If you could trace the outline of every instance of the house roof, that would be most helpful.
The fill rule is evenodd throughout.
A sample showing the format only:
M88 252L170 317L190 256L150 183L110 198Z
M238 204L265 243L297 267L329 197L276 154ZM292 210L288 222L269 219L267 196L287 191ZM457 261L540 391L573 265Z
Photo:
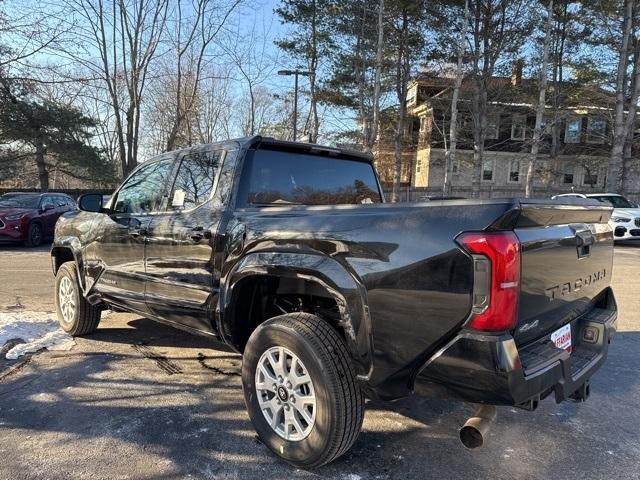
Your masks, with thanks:
M487 84L490 103L504 104L512 106L531 107L537 102L539 91L537 79L531 79L521 78L515 86L511 77L494 76L489 79ZM575 82L565 81L561 83L559 103L563 108L576 109L599 109L610 110L615 107L615 94L596 85L590 84L579 84ZM449 100L456 79L448 77L440 77L425 73L417 77L413 82L426 89L427 97L433 101L437 99ZM473 79L468 76L462 81L461 96L463 100L471 97L473 90ZM547 93L547 104L550 105L554 95L554 85L550 82Z

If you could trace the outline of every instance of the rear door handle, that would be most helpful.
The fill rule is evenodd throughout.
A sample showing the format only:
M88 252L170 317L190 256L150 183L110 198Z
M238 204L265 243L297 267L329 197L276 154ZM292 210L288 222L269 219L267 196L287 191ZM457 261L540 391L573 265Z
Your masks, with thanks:
M190 233L189 236L192 240L197 242L198 241L202 240L204 238L208 239L211 238L211 232L208 230L204 230L203 226L198 226L193 228L192 228Z
M148 234L148 229L145 227L136 227L134 228L130 228L129 230L129 234L133 237L137 237Z

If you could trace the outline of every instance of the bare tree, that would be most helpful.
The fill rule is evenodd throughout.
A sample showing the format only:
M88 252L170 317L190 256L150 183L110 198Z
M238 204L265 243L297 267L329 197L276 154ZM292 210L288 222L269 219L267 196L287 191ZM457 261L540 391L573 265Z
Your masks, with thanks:
M65 0L70 10L69 15L78 17L82 20L74 30L77 41L78 50L63 52L93 72L98 74L108 93L110 107L113 111L114 127L117 136L118 154L123 175L126 175L137 166L142 102L147 84L149 68L156 55L161 36L165 27L167 16L168 0L111 0L110 5L108 0ZM98 53L97 59L94 52Z
M624 148L628 135L628 131L627 122L625 118L625 110L629 60L629 48L632 37L632 33L633 17L636 0L625 0L622 19L622 28L620 46L618 52L618 64L616 78L616 96L614 130L613 140L609 165L609 172L607 178L607 190L614 192L621 192L622 188L623 172L623 158Z
M269 47L270 25L259 29L255 23L248 33L243 34L239 28L229 34L221 45L226 55L230 60L237 74L237 80L246 87L246 98L248 102L248 107L241 110L247 113L247 117L243 122L242 134L249 136L255 135L259 131L262 120L258 117L264 113L264 100L267 95L265 88L260 88L268 79L272 78L279 62L278 58L271 53ZM261 114L258 110L262 110Z
M167 139L166 150L173 150L177 145L178 134L192 111L198 95L198 90L207 53L210 45L224 26L230 15L242 1L234 0L222 7L212 0L192 0L193 16L185 17L182 10L181 2L177 2L176 11L175 31L172 40L175 57L175 96L172 126Z
M473 83L472 113L473 121L473 138L474 142L472 192L474 196L479 196L481 184L485 144L488 126L488 93L498 61L506 55L513 54L518 51L530 31L530 23L525 10L528 5L528 0L471 0L471 28Z
M203 79L201 86L201 96L200 107L197 113L196 120L196 130L198 134L198 141L201 143L212 143L218 140L232 137L233 127L233 121L231 112L234 112L231 88L230 74L217 71L213 71L208 77Z
M539 96L536 111L536 117L535 124L531 146L531 151L527 166L527 171L525 179L525 197L530 197L533 193L533 187L535 171L535 166L541 142L543 120L546 103L546 98L548 70L549 50L551 35L551 30L553 19L553 0L549 0L547 11L547 20L543 44L542 63L539 79Z
M381 75L382 75L384 44L384 15L385 11L384 4L384 0L379 0L378 10L377 31L378 34L376 48L376 54L374 76L374 86L372 104L372 123L368 138L366 140L366 147L370 152L377 140L380 120Z
M393 186L391 198L392 203L399 201L399 193L403 161L403 156L407 133L407 101L408 85L411 79L412 68L423 53L425 40L423 29L426 14L423 2L407 0L400 0L392 5L393 11L389 11L389 40L393 49L393 62L395 74L395 80L394 84L398 103L398 113L396 127L394 134L394 163Z
M451 190L451 183L452 165L456 162L457 144L458 122L458 103L460 91L464 77L464 58L467 40L467 33L469 18L469 7L468 0L465 0L463 20L461 26L461 31L458 44L456 70L454 86L451 103L450 138L450 146L445 158L444 182L443 191L443 195L449 195ZM443 132L443 137L446 133L447 132Z

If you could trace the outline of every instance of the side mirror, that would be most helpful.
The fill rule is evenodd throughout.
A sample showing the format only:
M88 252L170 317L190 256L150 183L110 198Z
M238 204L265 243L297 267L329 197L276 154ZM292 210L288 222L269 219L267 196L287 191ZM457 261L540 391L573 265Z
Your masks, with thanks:
M101 211L103 207L103 198L102 194L94 193L88 193L80 196L77 203L80 210L84 211L93 212L97 213Z
M47 212L54 209L56 207L52 204L45 204L41 209L42 213Z

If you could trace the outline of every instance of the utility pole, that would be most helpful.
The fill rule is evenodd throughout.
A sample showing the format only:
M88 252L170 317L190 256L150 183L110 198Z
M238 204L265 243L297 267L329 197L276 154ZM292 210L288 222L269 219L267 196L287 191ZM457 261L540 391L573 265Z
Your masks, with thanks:
M277 71L278 75L290 76L293 75L294 77L294 99L293 122L293 141L297 141L297 111L298 89L298 75L309 76L312 72L308 71L296 69L294 70L283 70Z

